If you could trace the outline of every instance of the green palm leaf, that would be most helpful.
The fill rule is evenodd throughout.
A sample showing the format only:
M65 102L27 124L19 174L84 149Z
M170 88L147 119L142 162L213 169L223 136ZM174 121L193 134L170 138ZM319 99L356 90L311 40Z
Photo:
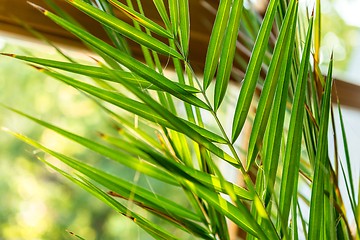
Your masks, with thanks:
M182 57L177 51L171 48L162 42L153 38L139 30L113 16L106 13L80 0L68 0L68 2L77 8L90 16L96 20L100 23L105 25L117 31L127 37L153 50L163 54L172 56L177 57L181 59ZM125 9L123 7L122 9L127 11L127 14L132 14L133 18L134 16L138 22L144 24L148 28L167 37L172 36L168 32L164 30L159 26L151 21L143 17L140 18L139 15L134 13L135 12L128 8Z
M192 219L190 220L200 221L199 217L190 211L179 205L175 204L169 200L165 198L138 186L133 185L133 184L122 179L111 175L103 171L64 155L51 150L36 142L26 137L16 133L10 132L12 134L16 137L37 148L56 157L57 158L74 169L80 172L99 183L117 193L127 199L132 198L136 201L140 202L160 212L168 213L171 215Z
M187 181L188 187L195 193L201 197L205 199L216 209L238 225L249 233L262 239L268 239L268 238L261 228L256 222L252 215L250 213L248 209L243 205L239 205L236 207L220 196L204 187L196 186L192 183Z
M27 118L39 124L56 132L57 133L94 151L118 162L128 167L158 179L174 185L178 185L178 183L174 180L172 176L159 168L149 163L144 162L136 158L124 153L120 151L115 150L100 144L96 142L80 136L50 124L44 121L37 119L15 109L9 108L10 110Z
M272 106L276 88L278 85L278 81L285 77L285 71L281 72L281 70L286 63L292 60L287 58L289 54L293 49L290 49L294 40L294 36L288 33L293 31L296 24L297 10L297 3L292 0L286 14L285 18L281 27L279 36L274 51L261 95L259 101L257 109L257 113L255 117L250 137L248 149L247 164L246 168L249 170L255 159L262 142L263 136Z
M67 71L69 72L87 76L89 77L102 79L110 81L115 81L109 74L99 67L89 65L85 65L71 62L71 63L38 58L8 54L8 56L23 60L31 63L38 64L42 66L50 67ZM133 73L126 71L116 69L111 71L117 71L117 75L121 76L121 80L122 79L130 84L136 85L143 89L161 90L159 88L151 83L140 77L133 74ZM190 93L199 93L200 91L195 88L181 83L173 82L173 84L177 85L185 90ZM3 56L7 54L2 53Z
M172 29L174 33L175 36L177 36L179 20L179 1L177 0L169 0L168 3L169 3L169 7L170 17Z
M293 196L293 191L297 191L297 180L299 167L301 148L302 132L304 111L304 107L306 85L307 75L309 67L309 61L313 19L311 19L309 25L303 55L301 62L300 71L297 80L294 99L292 105L292 109L285 155L284 159L283 174L281 184L279 206L281 214L282 214L281 221L287 223L289 215L291 203Z
M188 102L205 109L210 109L210 107L196 97L191 95L185 90L176 85L171 81L162 75L153 70L136 60L123 53L115 48L96 38L87 32L80 28L45 10L41 9L41 11L55 22L68 30L77 36L84 41L101 51L110 56L129 69L141 77L145 78L150 82L162 89L167 91L180 99Z
M327 76L324 94L322 98L319 136L315 162L313 185L311 197L310 215L309 230L309 238L312 239L320 238L321 234L321 231L318 231L325 225L324 214L324 199L325 201L324 185L329 176L328 170L329 168L327 158L328 160L328 148L327 144L328 130L329 117L331 102L332 78L332 58L331 60Z
M152 236L155 238L164 239L171 239L176 240L177 238L164 230L158 227L146 219L130 210L120 203L98 188L94 185L82 178L83 182L60 169L56 167L50 163L40 158L39 159L71 181L78 185L96 197L100 200L121 213L122 215L126 217L140 226Z
M188 0L176 0L178 1L179 21L179 32L178 34L180 39L180 43L182 48L182 52L184 56L188 55L189 46L190 34L190 19L189 4Z
M236 42L240 25L240 21L243 4L243 0L234 0L232 5L230 14L229 19L228 26L227 26L223 42L224 47L222 48L216 81L214 97L214 110L216 111L219 107L224 97L228 84L230 76L234 58L236 47Z
M162 27L156 23L140 14L135 11L124 4L116 0L110 0L109 2L117 8L124 12L127 15L132 19L137 22L141 25L145 27L147 29L161 36L168 38L173 38L172 33L166 30ZM147 46L147 47L151 48L148 46Z
M171 30L172 29L169 17L165 7L164 1L160 0L155 0L153 1L162 19L165 24L166 28ZM172 37L174 36L172 35L171 35Z
M218 9L213 28L211 34L207 52L205 65L204 72L204 79L203 85L204 89L207 89L211 82L215 74L219 59L221 51L222 46L223 38L226 28L228 21L230 10L231 5L231 1L221 0L219 4L219 9Z
M232 229L241 227L246 239L350 239L352 235L346 209L348 197L359 235L359 206L355 192L356 187L341 110L339 116L346 161L344 166L338 149L334 115L331 106L333 58L330 62L327 78L322 75L319 63L323 61L320 54L322 34L320 0L316 0L315 18L300 13L297 0L270 0L265 15L256 13L242 0L220 0L213 2L200 1L215 17L215 22L201 21L212 28L206 54L202 80L192 62L193 39L197 41L196 20L190 18L193 1L183 0L124 1L116 0L65 0L69 5L81 11L99 23L111 43L94 36L52 0L43 0L55 12L53 13L33 4L42 14L75 36L100 57L92 58L97 64L79 62L47 40L66 61L10 54L2 54L22 61L43 73L77 90L98 106L112 121L116 134L97 128L98 140L62 128L6 106L10 110L65 138L110 161L111 166L122 165L166 187L174 188L181 193L181 201L172 196L158 194L153 185L146 188L139 182L129 182L119 174L109 173L106 169L50 149L38 141L9 130L4 130L22 141L57 159L76 173L70 174L39 157L46 164L142 228L156 239L184 239L183 233L190 238L230 240L235 236ZM230 77L239 80L243 79L238 91L233 119L221 114L233 108L227 95ZM328 129L329 121L333 125L335 157L328 154ZM133 56L127 45L127 39L135 43L142 53L143 62ZM147 3L159 18L145 16ZM117 17L119 11L129 17L132 24ZM345 198L340 183L340 176L345 180ZM172 67L177 77L176 81L167 70ZM164 228L153 221L153 217L166 224ZM241 132L245 138L239 147L238 138ZM215 77L214 89L207 91ZM245 130L245 122L252 126ZM250 105L257 109L250 112ZM314 55L310 54L313 43ZM236 180L230 175L233 170Z
M277 7L279 0L271 0L270 2L256 40L245 76L241 89L236 108L233 121L232 136L232 140L234 143L241 131L245 122L256 85L261 68L262 60L268 45L268 41L273 23Z

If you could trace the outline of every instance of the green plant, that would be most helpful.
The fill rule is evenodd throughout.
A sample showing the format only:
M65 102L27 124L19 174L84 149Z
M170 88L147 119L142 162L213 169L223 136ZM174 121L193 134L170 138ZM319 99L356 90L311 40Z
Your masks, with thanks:
M247 239L296 239L303 237L310 239L350 239L354 236L359 237L358 213L359 209L341 114L339 109L343 143L346 150L345 167L337 155L331 160L328 153L328 134L329 122L334 126L335 120L331 118L332 60L326 78L321 74L318 66L320 42L320 0L316 1L315 13L307 17L299 17L298 2L294 0L271 0L260 26L258 16L244 7L241 0L220 0L207 52L203 80L198 77L188 60L190 32L189 2L185 0L153 1L163 21L163 27L143 15L141 1L137 1L139 12L135 11L132 2L128 0L126 5L115 0L68 0L67 2L90 16L103 25L114 45L110 45L92 35L80 26L66 13L55 7L56 14L34 5L43 14L78 37L103 59L94 59L96 65L57 61L32 57L4 54L27 62L42 72L79 90L91 98L121 126L120 134L116 137L101 132L102 142L80 136L14 109L11 110L45 127L106 157L168 185L176 186L186 195L188 207L184 207L175 201L132 183L124 181L119 174L111 174L87 163L54 151L38 142L20 134L7 130L18 138L40 150L55 157L77 172L71 174L38 156L39 159L140 226L156 239L178 239L176 235L147 219L142 210L147 211L192 236L207 239L230 239L227 219L245 232ZM234 61L239 61L246 69L232 121L232 132L228 134L218 114L228 87ZM356 222L356 231L352 232L346 216L344 206L337 182L342 175L345 180L347 193ZM248 118L253 121L245 156L240 158L241 149L235 144ZM249 41L245 44L251 51L250 60L245 62L236 51L239 29L247 33ZM235 168L244 181L242 187L225 179L226 171L218 166L218 162L228 162L230 168ZM164 55L172 61L177 75L177 81L173 81L164 74L159 54ZM140 44L144 55L145 64L132 57L126 43L126 37ZM114 16L112 7L116 7L133 19L133 26L128 25ZM93 80L94 84L66 75L64 71L86 76ZM274 48L268 41L274 25L278 32ZM210 130L204 115L211 115L217 129ZM118 107L136 116L134 123ZM261 94L253 99L257 83L261 86ZM256 102L257 110L254 114L250 111L251 102ZM299 188L311 191L311 196L303 195ZM137 121L149 125L146 129L138 127ZM260 75L264 63L267 67L265 76ZM213 78L217 78L213 90L209 90ZM304 208L310 211L309 217L303 215ZM167 41L159 41L152 34L160 36ZM139 207L130 207L119 198ZM246 27L240 25L244 21Z

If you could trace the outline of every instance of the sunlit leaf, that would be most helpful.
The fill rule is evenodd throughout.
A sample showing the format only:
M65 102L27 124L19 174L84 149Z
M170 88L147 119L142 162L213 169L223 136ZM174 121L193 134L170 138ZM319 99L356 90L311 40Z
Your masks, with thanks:
M285 78L285 73L286 69L282 68L292 59L288 59L289 51L294 50L289 48L294 40L293 35L288 32L292 32L296 25L297 8L297 4L295 1L291 1L289 8L286 13L285 18L281 27L280 32L274 51L262 91L260 97L250 137L248 149L247 164L247 168L248 170L255 160L257 154L262 144L263 135L265 131L272 106L276 88L278 86L278 82ZM279 87L283 87L280 84ZM282 100L286 102L286 99Z
M120 163L128 167L158 179L174 185L178 185L178 183L174 180L172 176L161 169L153 165L143 161L124 153L117 150L112 149L106 146L100 144L94 141L80 136L55 126L51 124L41 120L37 119L26 114L11 108L8 109L15 112L43 126L54 131L63 136L88 148ZM17 135L17 136L21 137L21 135Z
M324 213L324 187L325 181L329 181L329 173L327 169L329 168L327 158L328 160L328 129L330 108L331 104L332 76L332 67L333 61L332 58L330 63L325 87L325 91L322 98L320 121L319 139L318 139L314 173L313 185L312 189L310 210L309 227L309 239L319 239L321 235L319 229L325 224Z
M148 233L156 238L164 239L178 239L163 230L141 216L135 213L129 209L98 188L94 185L82 178L82 181L74 177L62 170L56 167L50 163L40 158L39 159L59 173L92 194L100 200L121 213L121 214L140 226L145 229Z
M80 10L84 12L96 20L105 25L119 32L125 36L153 50L166 55L170 55L181 59L182 57L176 50L171 48L167 45L160 41L150 37L145 33L141 31L111 15L107 14L100 10L80 0L66 0ZM146 25L146 27L151 27L151 30L159 32L161 34L166 36L167 32L165 30L161 32L161 27L160 27L154 23L151 23L148 19L148 21L143 17L141 17L133 12L130 12L130 9L127 8L127 14L131 14L139 22Z
M233 5L232 3L229 19L228 26L227 26L223 42L223 45L219 44L219 46L223 46L222 49L218 68L218 72L216 78L215 90L214 95L214 110L216 111L219 107L225 95L230 77L236 48L236 42L240 25L240 21L243 5L243 0L234 0Z
M32 63L38 64L43 66L50 67L67 71L73 73L84 75L90 77L102 79L112 81L116 81L110 75L101 68L96 66L86 65L75 63L71 63L65 62L46 59L30 57L11 54L7 54L9 56L26 61ZM111 71L117 71L117 75L121 76L121 79L128 82L131 84L139 86L141 88L146 89L161 90L157 86L134 74L130 72L116 69ZM181 83L173 82L173 84L177 85L190 93L199 93L199 90L195 88ZM3 53L2 55L7 55Z
M189 46L190 34L190 20L189 1L187 0L176 0L178 1L179 13L179 34L180 42L182 49L183 55L186 56L188 55Z
M72 24L45 10L40 8L41 11L55 22L74 34L81 39L86 42L110 56L138 75L146 79L150 82L162 89L167 91L180 99L188 102L205 109L210 110L210 107L202 101L196 97L191 95L187 91L176 85L171 81L162 75L153 70L131 57L125 54L113 47L109 45L97 38L80 28Z
M179 4L178 0L169 0L169 7L170 17L172 29L174 33L175 36L177 36L178 25L179 21Z
M153 0L154 3L157 9L159 14L164 22L167 28L167 29L171 29L171 25L169 17L165 7L164 1L162 0Z
M230 13L231 1L221 0L219 6L213 27L211 34L207 52L205 65L204 70L204 79L203 85L204 89L207 89L211 82L214 77L223 44L218 43L222 43L228 21L229 15Z
M239 205L236 207L220 196L204 187L196 186L192 182L187 181L187 185L191 188L191 190L201 197L205 199L215 208L222 213L232 221L252 235L260 237L262 239L269 239L264 232L252 216L247 208L243 205Z
M234 143L241 131L245 122L250 106L258 78L261 68L262 61L266 50L268 45L268 41L272 27L279 0L271 0L267 9L265 16L258 34L246 72L240 92L233 121L232 134L232 140Z
M147 18L143 15L138 13L124 4L116 0L109 0L109 2L117 8L122 11L132 19L151 31L161 36L169 38L173 38L172 34L156 23L151 20L152 19Z
M149 206L160 211L167 212L170 214L174 213L174 216L180 216L184 218L188 218L196 221L200 220L198 216L179 205L176 204L167 199L139 186L136 186L131 183L126 181L122 179L109 174L103 171L81 162L72 158L56 152L49 149L38 143L37 142L19 134L13 132L9 132L23 141L52 155L71 167L82 173L92 179L96 181L106 187L116 192L121 194L126 198L132 197L136 201L143 202L144 204Z
M304 113L305 111L304 106L306 86L307 75L309 67L310 50L312 33L312 26L313 20L311 19L310 21L305 44L301 61L300 71L298 75L295 91L294 99L292 105L291 115L288 135L287 139L285 156L283 161L284 163L282 174L281 188L280 193L279 208L282 215L280 221L287 223L291 206L293 197L293 191L297 191L297 183L301 150L303 119Z

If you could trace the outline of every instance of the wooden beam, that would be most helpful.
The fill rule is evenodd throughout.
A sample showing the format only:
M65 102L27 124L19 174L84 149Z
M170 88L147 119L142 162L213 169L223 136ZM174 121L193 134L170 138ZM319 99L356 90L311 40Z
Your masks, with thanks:
M360 86L356 84L351 83L341 80L337 79L333 79L335 80L333 87L332 101L336 104L337 100L336 94L338 95L341 105L342 105L353 108L360 109Z
M70 33L60 27L44 16L32 7L24 0L0 0L0 31L5 32L22 37L34 38L21 24L21 22L25 23L35 30L39 31L48 38L58 44L82 49L86 48L79 40ZM191 35L190 54L189 59L196 71L202 71L202 67L205 59L206 51L206 47L209 40L212 24L215 16L202 6L200 0L192 0L190 7L191 13ZM110 41L106 34L98 23L75 8L63 0L54 0L54 2L76 19L79 23L96 36L110 43ZM163 25L162 21L156 10L152 1L142 1L146 16L161 25ZM142 59L141 48L133 42L129 41L130 46L133 53L137 58ZM127 22L132 22L129 18L119 11L115 10L116 15L121 19ZM51 10L42 0L32 0L33 3L44 7ZM167 60L164 55L164 60Z

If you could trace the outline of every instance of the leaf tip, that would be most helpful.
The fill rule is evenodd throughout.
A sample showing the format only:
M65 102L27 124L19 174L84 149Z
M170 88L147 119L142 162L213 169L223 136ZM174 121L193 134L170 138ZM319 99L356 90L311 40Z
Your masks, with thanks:
M15 54L5 53L0 53L0 55L11 57L16 57L16 55Z
M100 138L105 139L107 138L107 135L106 134L101 132L97 132L97 134Z
M121 195L113 191L108 191L108 193L107 191L108 195L115 197L123 198Z
M128 215L128 214L120 212L122 215L130 219L135 222L136 222L136 218L133 217Z
M89 59L90 58L96 62L97 63L101 62L100 61L94 57L89 55Z
M245 167L245 171L248 172L249 172L252 165L252 160L251 162L248 158L248 160Z
M234 144L238 138L239 134L240 136L240 131L238 127L238 126L233 125L233 127L231 139L232 144Z
M44 14L46 14L47 10L40 6L33 3L29 1L27 1L27 3Z
M104 68L105 66L101 61L96 58L92 56L88 56L94 61L95 61L95 63L99 66Z
M31 64L28 64L28 66L32 67L40 72L41 72L45 71L45 69L41 67Z

